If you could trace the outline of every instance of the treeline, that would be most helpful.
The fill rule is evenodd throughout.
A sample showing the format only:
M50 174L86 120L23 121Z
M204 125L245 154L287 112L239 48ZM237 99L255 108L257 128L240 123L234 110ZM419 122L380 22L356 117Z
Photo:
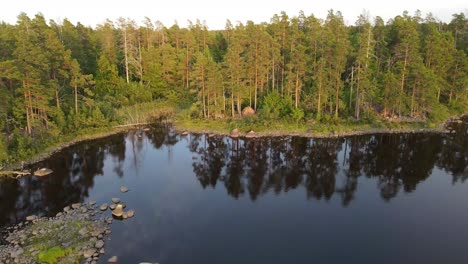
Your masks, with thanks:
M159 22L153 22L148 18L140 25L129 19L108 20L95 28L74 24L67 20L47 22L41 13L30 19L26 14L20 14L16 25L0 23L0 161L8 158L7 154L19 152L18 159L36 151L38 145L46 145L62 135L73 133L81 129L105 126L113 122L120 122L115 109L155 101L163 101L187 112L191 117L210 118L240 117L245 107L250 106L264 119L285 119L300 122L305 120L354 119L372 119L386 117L441 120L453 113L465 113L468 105L468 21L463 13L453 15L452 21L448 24L439 21L431 15L422 18L418 13L412 16L406 12L385 23L379 16L372 21L365 15L359 16L354 26L345 25L341 13L330 10L325 20L302 14L291 18L285 13L273 16L270 23L256 24L250 21L234 25L228 21L224 30L209 30L207 25L198 21L182 29L176 24L168 28Z

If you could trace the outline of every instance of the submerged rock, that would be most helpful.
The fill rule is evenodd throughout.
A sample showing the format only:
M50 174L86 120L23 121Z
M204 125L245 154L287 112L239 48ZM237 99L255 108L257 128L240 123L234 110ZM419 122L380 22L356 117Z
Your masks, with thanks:
M116 256L112 256L112 257L108 259L109 264L110 263L114 263L118 262L118 257Z
M124 193L128 192L130 190L125 186L121 186L120 189L121 192Z
M120 202L120 198L112 198L112 202L116 204Z
M134 210L129 210L127 213L128 218L130 218L134 216L135 214Z

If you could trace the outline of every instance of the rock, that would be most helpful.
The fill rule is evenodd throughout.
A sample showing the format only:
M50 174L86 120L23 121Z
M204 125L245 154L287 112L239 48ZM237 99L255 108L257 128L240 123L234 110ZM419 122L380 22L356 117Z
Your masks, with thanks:
M120 205L121 204L123 208L126 208L126 203L122 203L121 201Z
M255 115L255 110L249 106L245 107L242 111L242 116L250 116Z
M118 257L116 256L112 256L112 257L108 259L108 263L114 263L118 262Z
M35 215L31 215L26 217L26 221L32 221L36 219L36 216Z
M103 211L107 210L107 204L105 203L100 206L102 207L99 207L99 210Z
M92 206L96 204L96 201L94 200L90 201L88 203L89 206Z
M120 198L112 198L112 202L116 204L120 202Z
M134 210L129 210L127 213L128 218L130 218L134 216L135 214Z
M122 217L123 219L127 219L128 217L127 212L123 212Z
M83 227L84 228L81 228L78 232L81 236L85 236L88 232L87 228Z
M187 136L188 135L188 131L182 131L181 134L183 136Z
M123 214L123 206L121 204L117 204L116 208L113 211L112 209L112 213L114 216L121 217Z
M256 133L255 132L251 130L251 131L248 132L245 137L248 138L255 138L256 137Z
M114 210L116 208L116 204L112 204L108 207L112 210Z
M125 186L121 186L120 189L121 192L124 193L128 192L130 190Z
M81 210L81 214L82 212L83 214L87 212L89 210L85 207L83 207L79 210Z
M83 254L83 257L86 258L91 258L94 254L96 251L95 249L91 248L90 249L86 249Z
M50 169L45 168L41 168L41 169L36 170L34 173L35 176L39 176L40 177L48 175L52 173L53 171Z
M107 203L105 203L101 205L100 208L101 211L106 211L108 207Z
M101 248L99 252L101 254L105 254L105 249L103 248Z
M233 138L235 138L239 137L239 130L236 128L234 129L230 132L230 136Z
M105 243L104 242L103 240L100 240L96 242L95 246L98 250L99 249L103 248Z
M81 207L81 203L75 203L70 206L74 209L77 209Z

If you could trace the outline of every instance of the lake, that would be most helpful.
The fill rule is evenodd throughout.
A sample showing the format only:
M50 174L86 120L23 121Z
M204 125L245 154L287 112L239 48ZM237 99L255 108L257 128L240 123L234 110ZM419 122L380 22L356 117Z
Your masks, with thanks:
M468 138L465 127L452 134L379 134L327 139L292 137L241 139L193 134L182 136L168 127L156 126L140 137L135 131L77 144L58 153L32 168L45 166L55 171L47 177L24 177L19 180L4 180L0 182L0 227L23 221L30 214L52 216L71 203L95 200L100 204L109 203L112 197L118 197L137 213L134 218L113 222L111 240L106 243L106 253L99 263L105 263L110 256L117 255L120 263L156 262L161 264L180 263L468 263ZM131 190L123 195L118 189L124 184Z

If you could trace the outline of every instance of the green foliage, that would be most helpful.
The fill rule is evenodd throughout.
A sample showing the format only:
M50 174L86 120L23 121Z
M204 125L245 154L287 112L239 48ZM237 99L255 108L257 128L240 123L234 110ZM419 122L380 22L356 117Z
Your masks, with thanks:
M39 252L38 257L37 259L39 263L46 263L51 264L55 263L61 258L72 252L72 249L64 249L60 247L52 247L52 248Z
M449 24L440 23L430 15L424 19L417 14L412 16L405 12L386 23L378 16L373 24L365 14L359 16L355 26L346 26L341 13L330 10L325 20L302 14L291 18L284 12L273 16L271 23L256 24L250 21L233 25L228 21L225 30L211 31L199 21L184 29L176 25L167 28L159 22L153 23L148 19L141 28L129 19L119 19L115 24L108 21L94 29L80 24L74 25L65 18L61 24L54 21L48 22L40 13L31 19L24 13L20 14L16 25L0 24L0 98L4 99L0 105L0 152L0 160L16 160L26 158L57 142L61 138L118 124L145 122L171 116L177 111L181 111L177 118L202 120L228 118L223 124L227 126L239 125L243 128L271 128L273 119L279 129L301 130L307 125L303 120L314 118L319 122L314 129L321 131L336 131L346 126L353 127L358 122L381 126L399 126L382 120L389 117L412 121L427 120L436 124L451 115L465 113L468 108L468 93L466 87L468 77L467 34L467 20L464 14L456 14ZM253 117L240 119L242 108L251 106L258 113Z

